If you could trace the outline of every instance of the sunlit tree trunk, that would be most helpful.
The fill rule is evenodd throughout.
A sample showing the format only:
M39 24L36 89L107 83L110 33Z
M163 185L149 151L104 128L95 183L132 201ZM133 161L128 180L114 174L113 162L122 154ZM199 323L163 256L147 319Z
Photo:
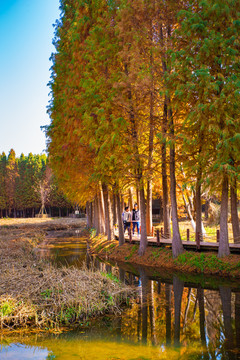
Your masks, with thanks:
M171 237L170 217L169 200L169 194L167 174L167 163L166 150L167 152L166 145L166 141L165 136L166 138L167 124L167 113L168 115L167 106L167 100L165 95L163 114L162 129L163 138L164 136L163 142L161 147L162 167L162 185L163 197L162 195L163 203L163 214L164 232L164 236L167 238Z
M130 187L129 190L129 207L131 212L134 206L133 202L133 198L132 187Z
M224 175L222 185L222 194L221 203L220 224L220 233L219 244L218 257L222 257L226 256L230 254L228 238L228 187L229 189L228 183L228 179L227 175Z
M176 186L175 164L175 145L174 142L170 148L170 193L171 197L172 219L172 246L173 258L175 258L180 254L183 252L183 247L180 234L178 220L177 207ZM171 110L169 110L170 132L172 136L173 139L174 137L174 127L173 118Z
M116 196L114 192L112 198L113 199L112 204L113 220L113 225L114 227L117 223L117 211Z
M122 219L121 202L120 196L118 192L116 195L117 214L118 221L119 239L119 246L123 245L125 241L124 234L123 224Z
M139 255L141 256L144 254L147 247L147 238L146 219L146 212L145 197L144 190L143 186L141 186L140 191L140 204L141 222L141 234L139 250Z
M103 195L101 189L99 193L98 191L98 208L99 224L99 229L100 233L104 234L105 232L105 223L104 212Z
M152 235L152 224L153 226L152 217L152 180L148 180L147 183L147 194L146 211L146 219L147 233L148 235Z
M201 181L202 173L200 169L198 171L196 185L196 224L195 239L197 242L198 233L200 237L201 239L202 229L202 213L201 194Z
M106 230L108 240L112 240L113 238L113 231L112 216L110 200L109 194L108 187L104 182L102 185L102 187L104 203L105 222L105 232Z
M237 202L238 204L237 197L237 181L235 177L234 182L231 186L231 216L233 235L234 239L234 243L240 243L240 230L238 213Z

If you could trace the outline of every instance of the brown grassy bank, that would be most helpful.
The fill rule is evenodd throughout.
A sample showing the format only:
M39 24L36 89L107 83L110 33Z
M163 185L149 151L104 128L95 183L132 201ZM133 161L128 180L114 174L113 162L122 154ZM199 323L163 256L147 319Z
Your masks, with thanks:
M131 290L125 287L118 282L98 272L73 268L57 268L43 260L39 259L35 250L36 246L45 239L45 230L34 223L34 228L22 226L1 229L0 240L0 330L28 327L44 329L58 328L64 326L78 326L85 323L91 318L107 312L117 312L121 303L125 301ZM85 232L84 225L82 231Z
M147 247L145 254L141 258L138 254L139 245L126 243L123 246L119 247L117 241L108 242L104 237L96 237L91 239L91 244L92 252L105 259L106 255L110 260L155 268L171 270L172 271L194 274L201 274L218 276L231 279L240 279L240 256L233 254L221 259L218 258L216 253L210 252L202 252L186 251L176 259L172 259L172 250L168 247Z

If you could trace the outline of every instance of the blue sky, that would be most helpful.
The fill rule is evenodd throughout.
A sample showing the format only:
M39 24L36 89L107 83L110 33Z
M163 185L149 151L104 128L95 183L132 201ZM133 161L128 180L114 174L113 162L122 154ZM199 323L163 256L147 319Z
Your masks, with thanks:
M49 124L49 118L45 111L49 100L48 96L49 90L47 86L50 76L50 71L51 63L49 59L54 49L52 43L52 39L54 35L54 29L52 25L59 16L59 0L0 0L0 123L1 127L0 136L0 152L8 153L12 147L18 156L23 152L26 156L30 151L35 154L43 152L46 147L45 142L45 135L40 129L41 125Z

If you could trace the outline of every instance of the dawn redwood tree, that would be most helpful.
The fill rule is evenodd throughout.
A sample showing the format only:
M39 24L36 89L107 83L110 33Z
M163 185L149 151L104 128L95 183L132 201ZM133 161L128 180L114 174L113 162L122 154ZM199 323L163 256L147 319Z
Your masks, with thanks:
M200 189L203 166L208 163L208 167L205 171L205 178L216 187L216 176L222 180L222 199L220 229L219 257L229 254L227 223L228 218L226 209L228 200L228 189L229 179L238 176L238 169L235 165L239 158L239 144L238 140L239 122L235 120L239 115L239 82L236 75L239 71L238 42L239 25L237 8L238 1L232 0L213 0L200 2L192 0L186 4L186 8L179 13L179 27L175 33L175 38L181 47L172 54L172 62L174 71L170 80L171 87L175 87L175 97L182 100L182 105L190 111L186 113L185 117L191 126L196 126L196 120L199 124L200 136L195 141L198 145L198 150L201 154L203 163L198 169L197 177L198 199L200 204ZM200 228L200 206L199 204L197 227ZM189 139L188 127L184 133ZM190 143L187 139L188 146L195 137L190 137Z
M166 193L168 187L167 180L166 157L166 145L169 145L169 163L170 185L171 211L172 219L172 245L173 257L176 257L183 252L183 247L180 234L178 220L176 186L176 124L177 120L173 112L171 99L167 82L168 77L171 72L171 64L168 52L172 47L172 34L174 29L177 25L177 19L176 17L177 13L181 7L181 2L177 3L171 1L167 3L163 2L162 4L163 10L163 16L159 16L159 44L161 57L163 89L163 93L164 99L163 104L162 127L162 134L160 134L161 143L162 147L161 151L162 159L162 186ZM164 215L164 231L166 236L171 234L169 227L168 208L168 197L165 193L163 197ZM169 142L165 142L167 138Z

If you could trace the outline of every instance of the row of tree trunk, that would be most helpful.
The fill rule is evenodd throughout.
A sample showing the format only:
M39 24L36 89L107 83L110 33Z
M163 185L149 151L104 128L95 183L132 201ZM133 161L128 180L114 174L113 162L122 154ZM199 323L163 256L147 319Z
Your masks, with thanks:
M97 193L93 202L88 202L86 208L88 226L96 228L97 234L104 233L109 240L113 239L113 227L118 223L119 235L119 243L121 246L124 242L124 237L122 217L122 213L126 204L123 199L123 196L118 192L110 192L107 184L102 183ZM144 254L147 244L147 235L151 235L152 229L152 185L150 180L147 187L147 199L145 199L145 194L144 189L136 187L136 198L140 200L141 224L140 255ZM170 170L172 178L170 191L171 195L171 203L173 247L173 256L176 257L181 253L183 248L179 230L177 210L175 168L173 148L170 162ZM220 221L219 257L229 255L228 224L228 197L229 189L228 178L225 177L222 184L221 210ZM170 216L170 208L168 196L168 185L166 172L163 165L162 177L163 183L163 213L164 233L165 237L171 237ZM231 217L234 241L236 243L240 242L239 218L238 217L236 188L232 185L230 190L231 198ZM200 237L203 233L201 195L201 182L197 178L196 191L196 224L195 231ZM129 187L128 204L131 210L134 206L133 199L133 188Z
M35 217L35 215L39 214L40 210L42 210L38 207L39 208L31 207L33 208L19 209L0 209L0 218L10 217L15 218L24 218ZM70 213L73 209L68 208L64 207L47 207L46 210L47 214L51 217L68 217Z

